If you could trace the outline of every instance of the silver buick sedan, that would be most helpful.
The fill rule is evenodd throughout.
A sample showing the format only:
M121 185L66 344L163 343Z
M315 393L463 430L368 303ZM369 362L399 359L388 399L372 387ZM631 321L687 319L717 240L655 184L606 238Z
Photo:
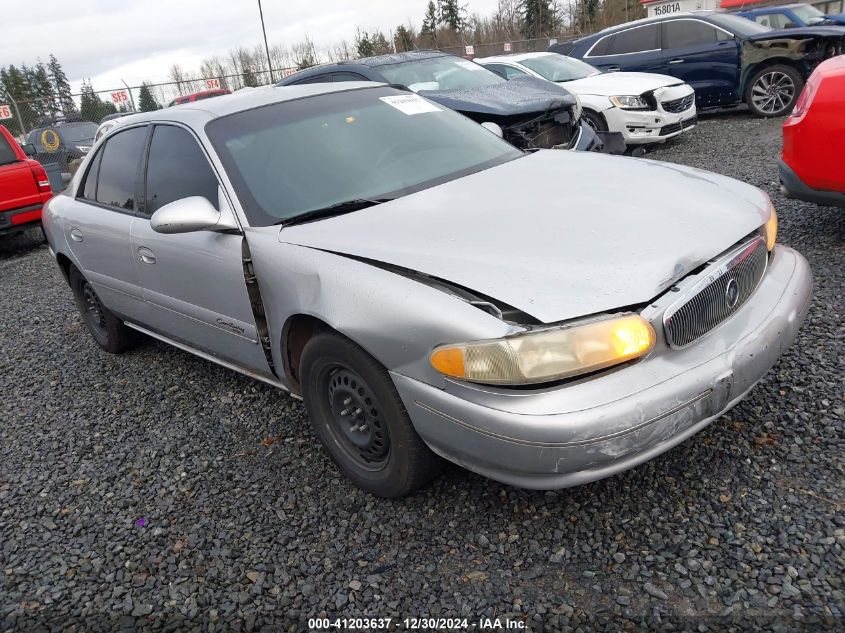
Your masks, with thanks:
M93 339L108 352L123 352L148 335L303 398L315 433L339 468L359 487L387 498L408 494L432 479L444 458L506 484L543 489L566 487L607 477L657 456L699 431L740 401L793 341L811 300L812 280L805 258L776 242L777 216L766 194L752 186L696 169L632 158L561 151L520 152L484 127L417 95L374 83L342 83L261 89L125 118L92 149L65 194L52 199L43 214L47 239Z

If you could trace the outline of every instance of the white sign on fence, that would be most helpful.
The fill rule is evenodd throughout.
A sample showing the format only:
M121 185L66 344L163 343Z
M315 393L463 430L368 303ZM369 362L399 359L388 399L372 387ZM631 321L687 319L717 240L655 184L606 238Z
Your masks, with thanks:
M468 55L474 55L474 46L472 45L466 45L465 48L465 54Z
M504 52L512 52L512 43L508 42L504 43Z
M551 46L557 44L558 42L557 38L550 38L549 41L549 46Z
M126 104L130 101L128 92L125 90L120 90L118 91L111 92L111 98L114 103L118 105Z
M0 120L10 119L13 118L12 111L8 105L4 104L0 104Z
M221 87L219 78L210 78L205 80L206 88L210 90L215 89L220 89Z

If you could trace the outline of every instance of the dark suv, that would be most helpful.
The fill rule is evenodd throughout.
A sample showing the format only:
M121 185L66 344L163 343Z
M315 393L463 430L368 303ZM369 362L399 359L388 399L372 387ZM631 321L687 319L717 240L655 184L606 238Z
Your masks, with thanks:
M300 71L279 82L277 86L346 81L373 81L404 87L448 108L459 112L479 123L494 123L501 128L503 137L515 146L524 149L556 147L589 151L602 149L603 144L590 127L580 121L580 105L576 97L565 88L544 80L526 76L509 80L474 62L437 51L424 50L385 55L323 65Z
M36 147L36 154L34 158L44 165L53 163L58 165L64 177L69 177L70 170L69 163L76 159L83 158L90 150L93 145L98 124L88 121L66 119L40 120L39 125L28 134L26 141Z
M774 30L736 15L710 11L701 11L648 18L609 28L576 41L553 45L549 50L581 59L600 69L659 73L676 77L695 88L697 107L729 106L745 102L756 116L778 116L788 114L792 109L808 76L821 61L842 53L845 40L845 27L823 26Z

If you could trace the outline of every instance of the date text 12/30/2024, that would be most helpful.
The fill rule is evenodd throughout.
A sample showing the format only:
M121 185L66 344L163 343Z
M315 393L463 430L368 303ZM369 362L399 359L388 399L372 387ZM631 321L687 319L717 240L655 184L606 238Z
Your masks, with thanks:
M447 631L461 630L488 631L526 630L527 626L525 620L504 618L482 618L476 621L462 618L415 617L405 618L393 618L361 617L359 618L309 618L308 623L308 631L385 630L414 630Z

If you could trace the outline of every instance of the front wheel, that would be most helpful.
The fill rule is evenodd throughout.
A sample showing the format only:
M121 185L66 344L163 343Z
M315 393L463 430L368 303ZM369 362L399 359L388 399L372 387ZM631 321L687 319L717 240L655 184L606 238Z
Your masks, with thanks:
M582 111L581 120L596 132L608 132L608 127L606 121L602 115L586 109Z
M746 89L745 100L754 115L760 117L775 117L789 114L792 110L804 85L804 81L799 72L790 66L782 65L773 65L762 69L753 76Z
M406 410L385 368L356 344L335 333L327 332L313 337L304 348L301 361L302 388L305 405L313 428L332 459L346 476L359 487L380 497L395 498L405 496L420 488L439 472L441 463L416 433Z

